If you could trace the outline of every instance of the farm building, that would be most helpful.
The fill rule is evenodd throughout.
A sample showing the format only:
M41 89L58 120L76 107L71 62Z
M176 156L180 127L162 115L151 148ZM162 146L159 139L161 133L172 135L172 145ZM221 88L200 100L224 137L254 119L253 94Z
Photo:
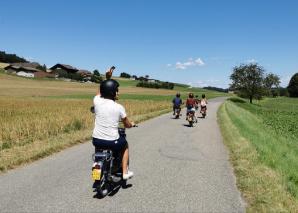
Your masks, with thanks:
M37 78L50 77L54 78L55 76L55 74L42 71L34 67L35 65L31 63L15 63L6 67L5 68L6 72L11 74L15 74L19 76L28 77L34 78L33 77Z
M35 72L34 75L35 78L46 78L44 77L51 78L55 78L58 76L54 73L52 73L41 71L37 71L39 72Z
M85 80L91 80L92 73L90 71L81 69L78 69L74 67L69 65L61 64L58 63L49 69L51 70L53 74L59 75L60 77L69 78L73 78L68 75L70 74L80 74L83 78Z
M159 81L160 80L152 79L148 79L146 80L150 83L158 83Z
M143 81L147 81L148 79L144 77L140 76L139 78L136 78L136 80Z
M34 78L34 73L30 72L20 71L16 73L16 75L24 77L27 77Z
M86 70L79 70L77 73L81 75L82 77L87 79L90 78L89 81L91 79L92 73L90 71Z
M40 72L42 71L35 68L24 66L10 65L7 67L5 67L5 69L7 73L16 74L20 76L29 77L34 77L34 73L36 72Z
M11 63L10 65L18 67L26 67L38 69L38 67L42 66L38 63L36 62L21 62L19 63Z
M59 64L59 63L50 68L50 70L51 70L56 73L59 71L63 71L62 70L68 73L77 73L79 70L76 68L69 65L63 64Z

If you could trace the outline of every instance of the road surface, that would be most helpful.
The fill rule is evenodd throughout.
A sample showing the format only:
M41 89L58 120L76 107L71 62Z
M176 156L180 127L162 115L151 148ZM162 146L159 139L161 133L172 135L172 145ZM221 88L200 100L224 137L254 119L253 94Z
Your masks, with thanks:
M12 170L0 176L0 212L245 212L245 206L240 194L236 187L234 174L228 159L228 153L222 142L222 138L216 120L216 111L225 98L217 98L210 101L208 105L208 116L204 119L198 119L198 123L193 127L188 127L185 118L185 110L181 119L172 119L172 114L166 114L142 123L136 128L127 130L127 136L130 146L131 163L130 167L136 175L128 183L127 188L118 187L108 196L102 199L97 198L92 188L91 173L92 160L91 156L93 149L91 142L78 145L18 169Z

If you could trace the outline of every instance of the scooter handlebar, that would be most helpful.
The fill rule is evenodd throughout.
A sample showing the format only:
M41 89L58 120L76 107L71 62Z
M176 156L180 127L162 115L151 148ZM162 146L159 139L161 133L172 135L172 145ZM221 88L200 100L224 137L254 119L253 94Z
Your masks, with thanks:
M90 108L90 112L93 113L95 113L95 109L94 106L91 106Z

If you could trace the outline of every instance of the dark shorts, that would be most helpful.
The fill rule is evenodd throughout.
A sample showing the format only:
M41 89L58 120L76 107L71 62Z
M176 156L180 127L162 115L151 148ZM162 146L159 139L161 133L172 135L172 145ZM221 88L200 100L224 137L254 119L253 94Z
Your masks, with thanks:
M113 152L117 152L124 151L128 146L128 144L125 138L120 136L118 140L113 141L105 140L94 138L93 138L92 142L96 149L109 149L113 151Z

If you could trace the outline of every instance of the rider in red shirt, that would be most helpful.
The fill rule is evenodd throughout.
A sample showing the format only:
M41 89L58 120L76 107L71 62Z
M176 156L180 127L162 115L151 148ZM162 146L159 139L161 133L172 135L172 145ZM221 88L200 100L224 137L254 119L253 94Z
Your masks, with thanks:
M195 101L193 93L189 93L189 96L187 100L186 101L187 115L191 112L193 111L194 113L194 109L196 104L196 99Z

